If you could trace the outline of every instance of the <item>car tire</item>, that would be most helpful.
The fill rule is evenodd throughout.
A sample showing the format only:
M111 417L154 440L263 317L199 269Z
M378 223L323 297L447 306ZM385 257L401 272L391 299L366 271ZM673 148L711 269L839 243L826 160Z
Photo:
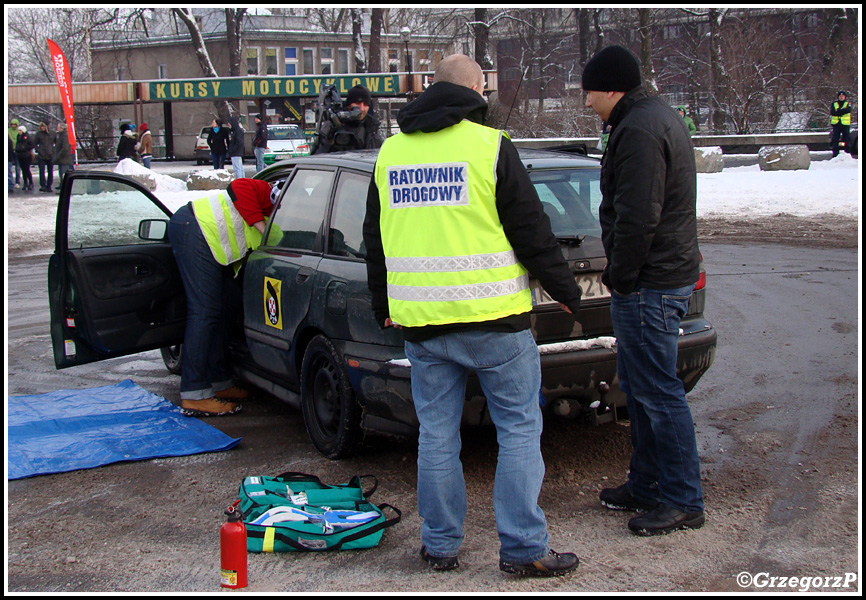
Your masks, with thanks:
M183 344L178 344L173 346L162 348L160 350L165 365L170 374L180 375L181 371Z
M347 458L353 454L361 437L360 420L360 407L357 402L341 357L329 339L319 334L309 344L304 354L301 372L301 399L303 416L308 435L318 451L329 459Z

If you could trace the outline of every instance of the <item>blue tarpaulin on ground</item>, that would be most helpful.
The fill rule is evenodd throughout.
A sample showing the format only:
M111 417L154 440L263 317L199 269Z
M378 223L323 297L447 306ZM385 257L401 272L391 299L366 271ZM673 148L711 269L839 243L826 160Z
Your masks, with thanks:
M186 455L231 449L242 439L232 438L198 419L184 416L178 407L167 400L145 390L129 379L115 385L81 390L64 390L38 395L10 396L8 400L8 480L90 468L117 462Z

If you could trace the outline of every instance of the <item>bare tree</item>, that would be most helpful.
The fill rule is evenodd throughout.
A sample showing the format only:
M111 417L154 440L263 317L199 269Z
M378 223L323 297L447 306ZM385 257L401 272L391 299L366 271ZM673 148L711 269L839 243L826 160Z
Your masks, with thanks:
M353 45L355 64L355 71L359 73L366 73L368 68L366 55L362 41L362 18L361 9L353 8L351 10L352 29Z
M474 8L474 20L471 24L472 31L474 39L474 45L475 61L481 66L482 70L489 70L493 68L493 63L490 56L489 47L490 24L488 22L488 8Z
M217 77L219 76L210 58L204 39L193 14L191 8L172 8L171 11L180 18L187 27L190 34L201 69L206 77ZM215 100L214 105L221 120L226 121L235 113L236 109L226 100ZM237 36L237 43L240 44L240 36ZM227 19L230 14L227 12Z
M653 17L653 9L643 8L638 10L639 25L638 30L641 43L640 46L640 58L642 77L643 82L648 92L654 95L658 94L658 86L656 82L656 76L653 61L652 30L651 26Z

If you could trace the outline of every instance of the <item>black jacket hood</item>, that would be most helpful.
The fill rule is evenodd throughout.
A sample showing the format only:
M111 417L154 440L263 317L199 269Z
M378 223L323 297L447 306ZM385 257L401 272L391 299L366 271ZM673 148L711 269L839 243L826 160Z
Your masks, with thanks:
M481 124L486 120L488 105L482 96L470 88L448 82L439 82L433 84L415 100L411 102L399 111L397 121L403 133L411 133L419 131L429 133L441 130L454 125L465 119Z

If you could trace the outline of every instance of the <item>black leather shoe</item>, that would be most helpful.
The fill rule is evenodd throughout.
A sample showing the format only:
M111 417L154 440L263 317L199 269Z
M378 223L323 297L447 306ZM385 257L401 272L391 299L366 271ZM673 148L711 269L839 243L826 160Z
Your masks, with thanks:
M432 566L433 570L440 571L447 571L459 568L459 564L457 556L449 557L435 557L430 555L427 551L425 546L422 546L420 552L421 557Z
M705 522L704 511L684 512L660 502L657 508L628 520L628 528L635 534L645 536L663 535L675 531L685 529L696 529L702 527Z
M579 559L574 553L567 553L559 554L550 549L547 556L530 563L518 564L507 561L500 560L499 565L502 571L523 576L552 577L561 576L576 569L579 564Z
M602 505L611 510L628 511L649 511L655 509L658 505L658 501L652 500L645 500L634 498L626 483L616 488L605 488L600 492L599 497Z

